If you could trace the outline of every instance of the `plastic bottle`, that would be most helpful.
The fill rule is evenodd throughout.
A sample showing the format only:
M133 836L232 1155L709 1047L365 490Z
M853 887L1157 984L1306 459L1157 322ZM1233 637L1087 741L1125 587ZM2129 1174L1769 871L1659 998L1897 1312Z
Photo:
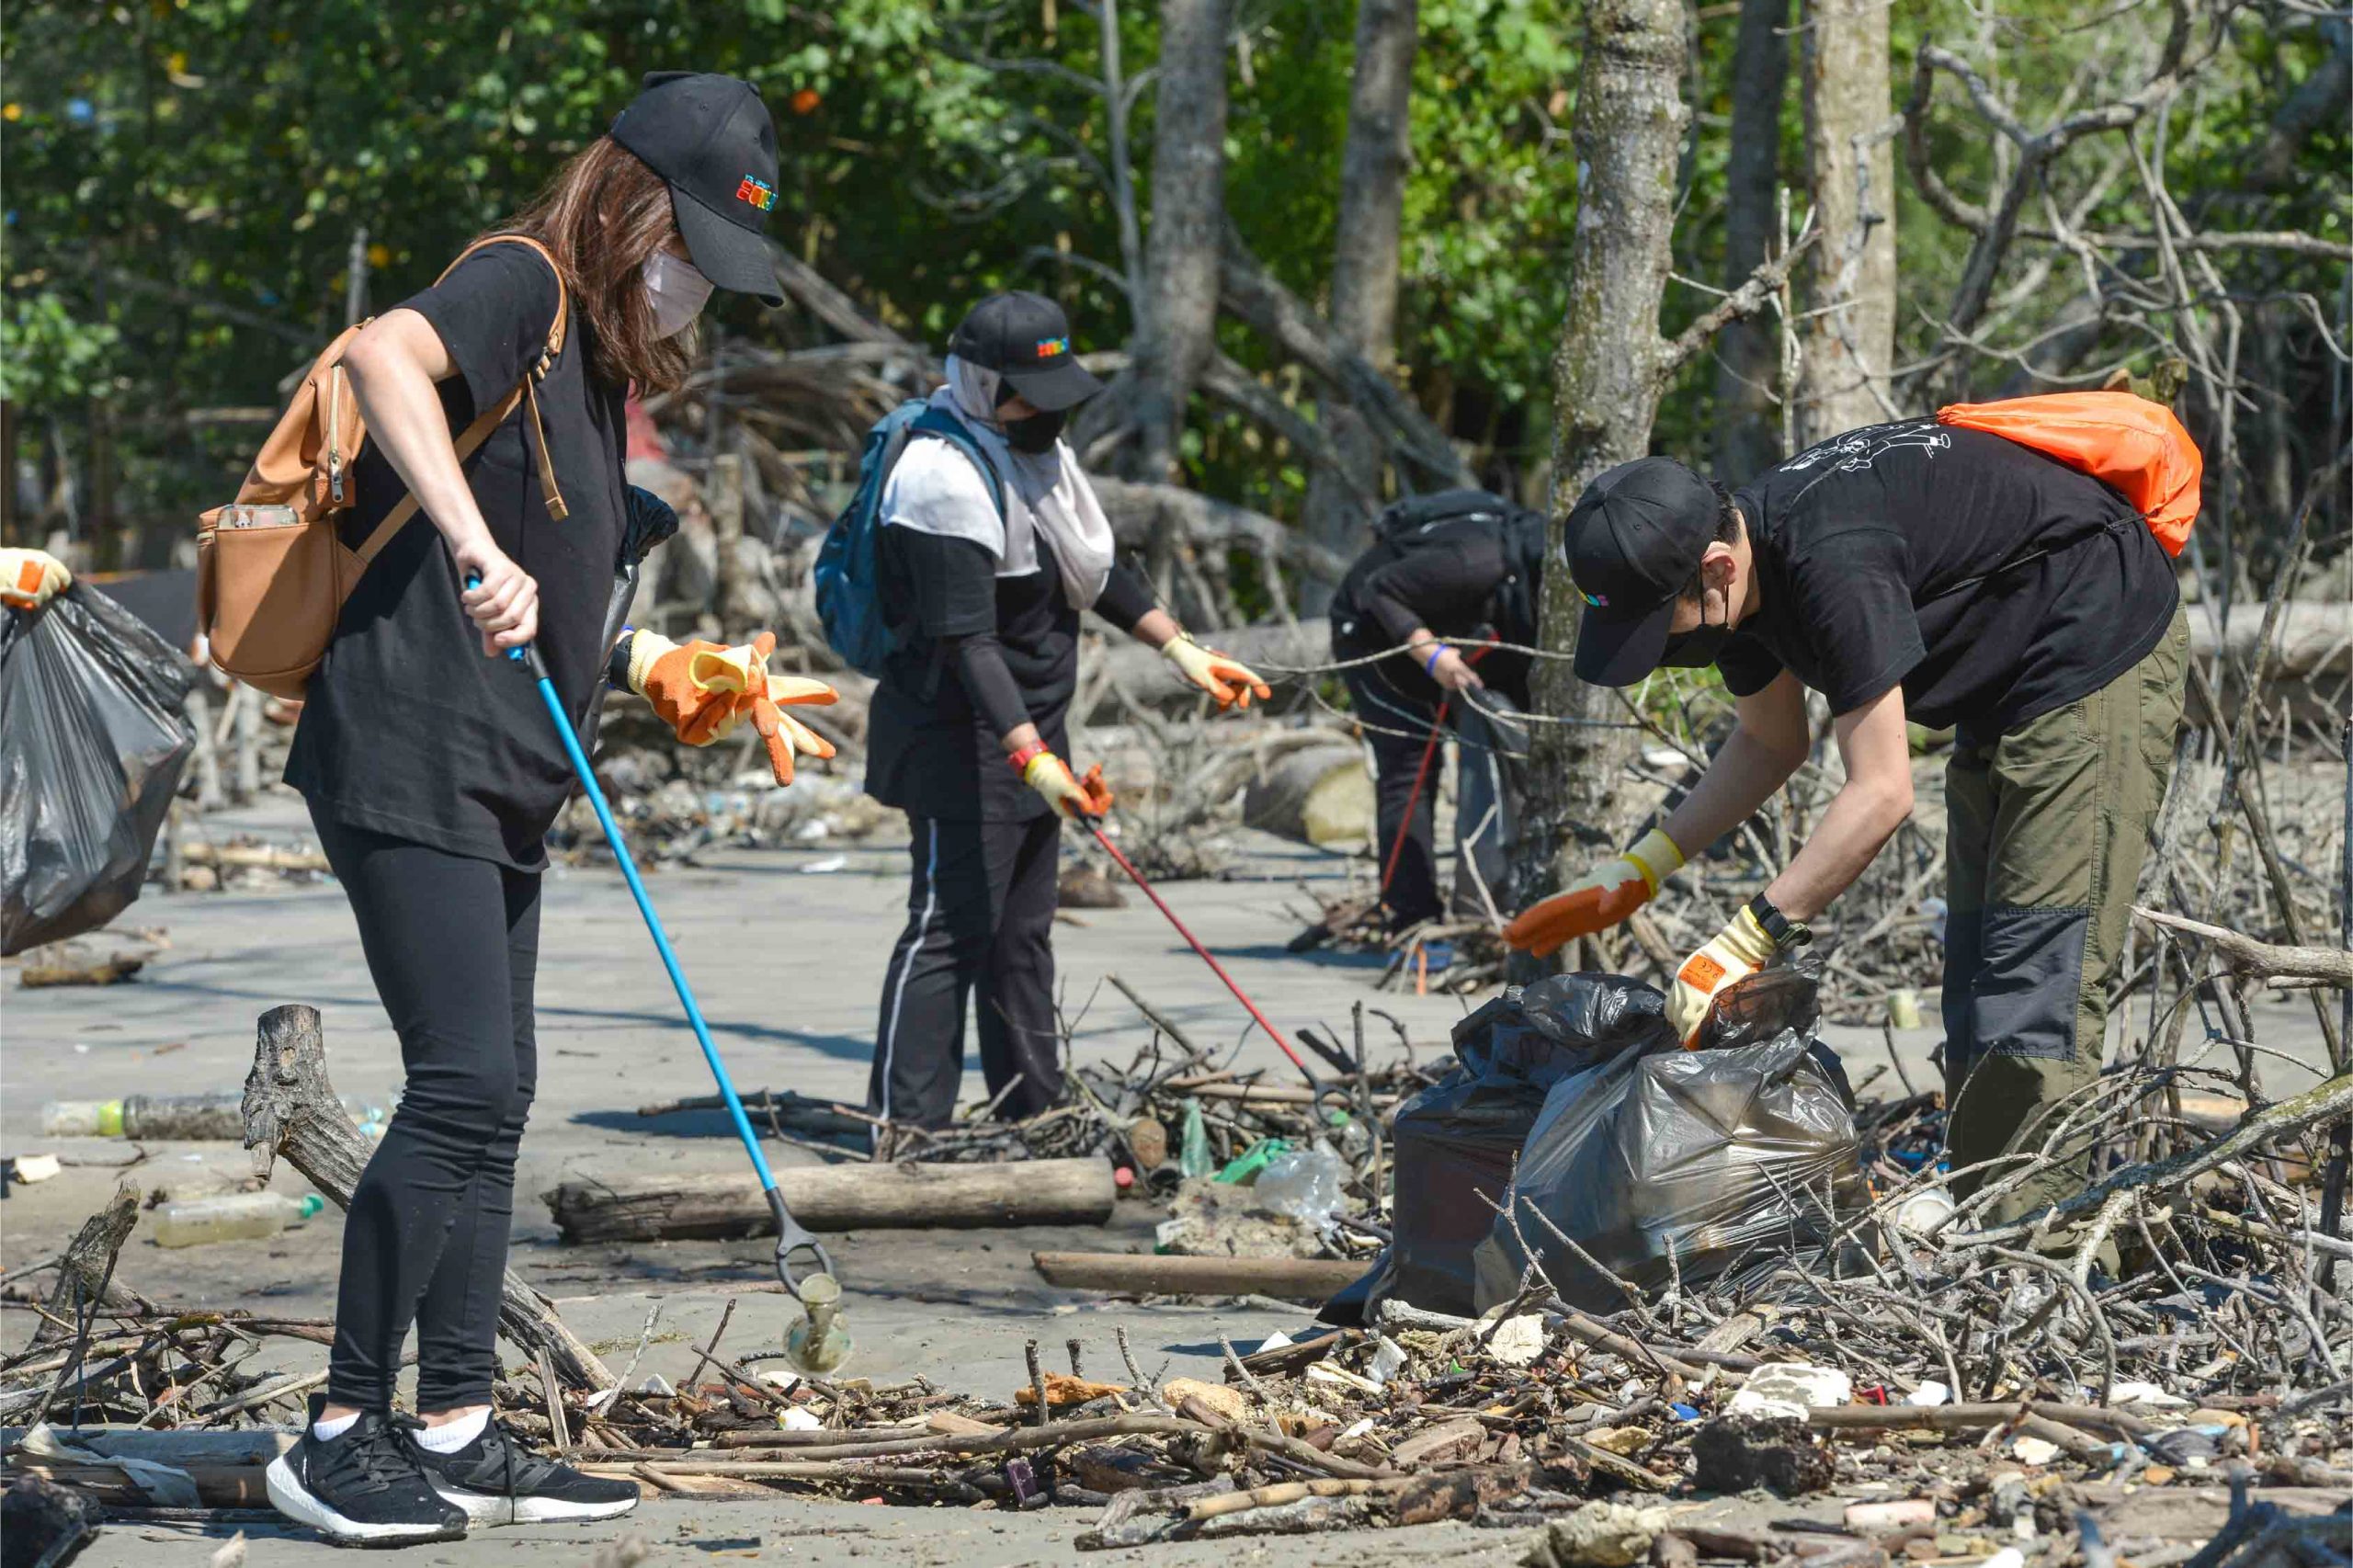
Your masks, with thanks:
M1203 1114L1199 1100L1189 1098L1186 1101L1180 1139L1179 1169L1185 1178L1207 1177L1214 1168Z
M243 1141L243 1095L236 1092L182 1096L132 1096L108 1101L54 1101L43 1106L41 1118L43 1136L146 1139L164 1141ZM347 1114L370 1136L380 1136L390 1113L381 1106L346 1095L341 1100Z
M230 1241L264 1239L322 1210L325 1201L314 1193L297 1199L279 1193L261 1192L222 1195L164 1204L156 1212L153 1238L164 1247L176 1248Z
M1329 1225L1343 1200L1342 1186L1348 1173L1338 1154L1320 1140L1314 1147L1279 1153L1263 1168L1256 1180L1257 1206L1320 1229Z

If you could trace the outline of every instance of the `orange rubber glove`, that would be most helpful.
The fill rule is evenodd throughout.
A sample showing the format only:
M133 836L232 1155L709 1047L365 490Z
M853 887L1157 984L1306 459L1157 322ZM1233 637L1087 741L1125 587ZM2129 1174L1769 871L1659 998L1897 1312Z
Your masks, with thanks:
M28 548L0 549L0 602L8 608L29 610L38 609L72 584L71 572L60 560L45 551Z
M1022 767L1022 780L1064 816L1099 818L1107 814L1115 798L1103 778L1100 764L1094 765L1083 778L1074 777L1066 762L1049 750L1040 750Z
M1681 850L1662 829L1653 828L1621 855L1601 865L1566 890L1524 909L1503 931L1507 945L1547 957L1570 940L1592 935L1623 921L1654 895L1663 881L1686 862Z
M1212 697L1221 710L1236 707L1246 710L1254 695L1262 703L1272 696L1270 687L1251 669L1230 657L1203 647L1181 631L1161 649L1163 655L1190 682Z
M838 695L825 683L801 677L769 676L766 663L776 643L773 632L762 632L749 644L725 647L699 638L682 645L651 631L631 633L627 683L651 704L681 742L701 747L724 737L748 718L765 744L773 775L780 786L793 782L795 753L830 758L836 749L825 739L782 710L788 706L829 706Z
M1687 1050L1694 1049L1717 994L1762 969L1775 956L1776 944L1745 904L1712 940L1688 957L1678 970L1666 999L1665 1017Z

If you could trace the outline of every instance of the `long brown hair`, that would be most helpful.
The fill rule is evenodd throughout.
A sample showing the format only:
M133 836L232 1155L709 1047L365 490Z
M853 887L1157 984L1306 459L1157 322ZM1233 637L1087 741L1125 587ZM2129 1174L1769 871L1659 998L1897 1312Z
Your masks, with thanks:
M528 234L547 245L562 267L574 313L590 326L591 365L597 377L615 383L634 383L642 395L672 391L682 382L694 349L694 329L665 337L658 336L642 270L648 258L677 235L670 192L659 175L608 136L601 136L572 158L528 207L491 233Z

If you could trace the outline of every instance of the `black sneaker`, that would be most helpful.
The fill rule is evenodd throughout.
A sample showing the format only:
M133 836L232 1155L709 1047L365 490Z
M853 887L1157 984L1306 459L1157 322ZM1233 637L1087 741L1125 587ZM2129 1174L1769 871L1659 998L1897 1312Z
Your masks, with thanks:
M322 1440L306 1426L301 1438L267 1468L266 1483L270 1502L287 1517L318 1530L334 1546L391 1547L461 1539L467 1528L467 1514L438 1494L403 1432L418 1425L413 1417L362 1413L352 1426L334 1439ZM324 1398L313 1396L309 1415L314 1423Z
M634 1482L589 1476L566 1465L533 1454L517 1443L494 1415L475 1440L452 1453L435 1452L410 1439L409 1448L439 1497L463 1509L472 1525L492 1525L601 1520L627 1514L638 1505L642 1494Z

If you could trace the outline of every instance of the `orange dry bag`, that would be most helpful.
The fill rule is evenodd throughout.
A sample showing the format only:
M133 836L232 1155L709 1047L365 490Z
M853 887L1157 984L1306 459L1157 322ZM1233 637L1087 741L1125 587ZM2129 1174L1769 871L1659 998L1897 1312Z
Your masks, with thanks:
M1993 403L1949 404L1936 414L1940 425L1984 430L2040 451L2109 485L2140 511L2168 556L2179 556L2200 509L2203 457L2171 409L2126 391L2089 391L2027 396Z

